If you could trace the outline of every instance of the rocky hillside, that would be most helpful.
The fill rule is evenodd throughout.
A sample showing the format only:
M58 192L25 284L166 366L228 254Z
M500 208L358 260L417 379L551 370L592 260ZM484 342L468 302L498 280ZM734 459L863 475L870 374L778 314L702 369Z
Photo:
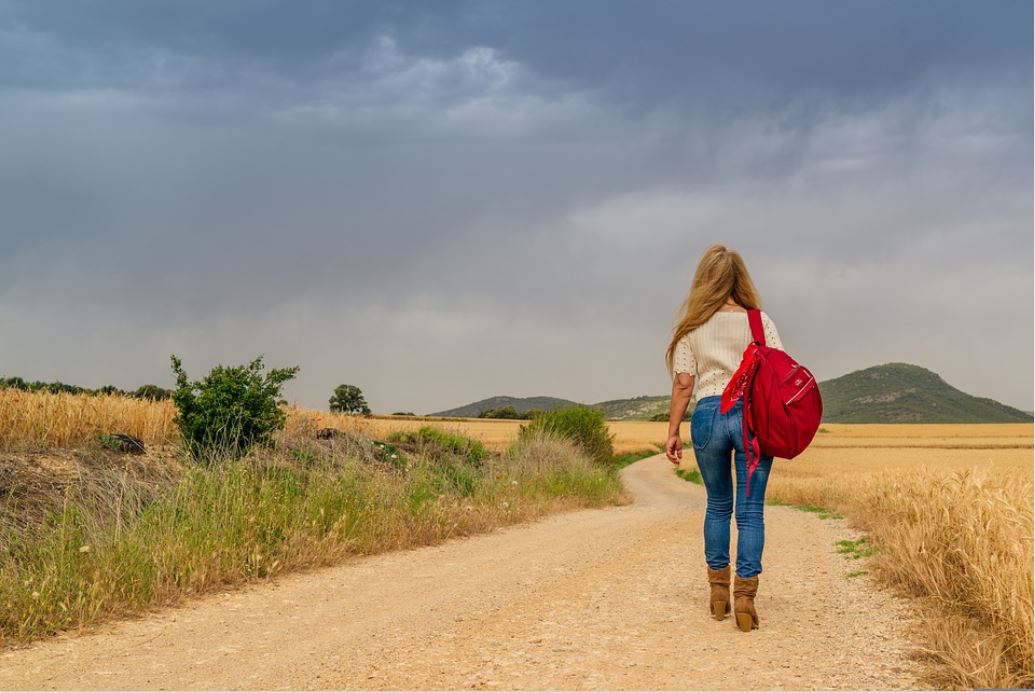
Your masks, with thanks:
M824 404L824 421L854 423L890 423L911 422L944 423L1022 422L1032 421L1031 415L988 398L972 396L946 383L938 374L916 365L904 363L888 363L853 372L837 378L820 382L820 388Z

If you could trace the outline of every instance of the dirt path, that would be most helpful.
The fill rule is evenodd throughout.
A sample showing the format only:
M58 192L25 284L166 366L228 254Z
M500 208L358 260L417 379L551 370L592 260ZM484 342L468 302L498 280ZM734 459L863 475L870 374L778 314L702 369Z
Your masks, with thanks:
M621 472L636 501L628 506L570 512L437 546L356 559L346 564L214 596L139 620L107 625L88 636L60 638L0 654L0 689L469 689L904 689L924 687L909 659L908 605L874 588L867 577L846 579L843 574L855 566L834 551L835 540L856 536L841 522L774 505L766 508L767 536L757 605L761 628L748 634L709 617L702 543L704 489L677 478L662 455L631 464Z

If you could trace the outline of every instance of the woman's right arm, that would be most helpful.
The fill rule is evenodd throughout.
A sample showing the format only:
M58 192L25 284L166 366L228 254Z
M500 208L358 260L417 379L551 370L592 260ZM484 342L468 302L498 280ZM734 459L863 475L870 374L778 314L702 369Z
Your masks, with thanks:
M781 350L785 350L781 339L774 323L767 313L762 310L761 315L763 326L764 334L766 338L766 346L776 348Z
M682 453L682 440L680 434L680 426L692 395L695 376L683 372L675 374L670 401L668 437L666 444L666 454L668 459L675 464L680 464Z
M670 403L668 436L666 444L666 456L674 464L680 464L682 453L682 442L679 432L680 425L692 395L696 373L696 361L690 346L689 339L684 336L677 344L673 354L673 368L674 376Z

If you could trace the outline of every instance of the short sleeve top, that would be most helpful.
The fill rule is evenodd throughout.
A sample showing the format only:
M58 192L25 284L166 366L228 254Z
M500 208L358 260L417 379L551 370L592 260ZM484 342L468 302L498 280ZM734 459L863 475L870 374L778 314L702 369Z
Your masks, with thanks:
M698 399L713 395L721 395L733 374L739 366L745 349L752 339L747 313L739 311L717 311L710 319L685 335L678 341L673 353L673 377L678 373L687 373L695 376L694 397ZM761 310L762 323L767 345L783 350L783 345L775 325L766 312Z

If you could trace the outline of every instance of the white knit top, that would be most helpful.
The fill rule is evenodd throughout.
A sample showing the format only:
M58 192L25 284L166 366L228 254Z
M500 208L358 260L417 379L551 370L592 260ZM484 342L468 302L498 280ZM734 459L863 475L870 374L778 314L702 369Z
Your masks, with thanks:
M673 355L673 378L677 372L688 373L695 376L693 397L695 401L711 395L721 395L741 362L744 350L752 340L747 312L719 310L708 321L692 330L677 342ZM767 346L783 349L776 327L765 312L761 310L761 315Z

